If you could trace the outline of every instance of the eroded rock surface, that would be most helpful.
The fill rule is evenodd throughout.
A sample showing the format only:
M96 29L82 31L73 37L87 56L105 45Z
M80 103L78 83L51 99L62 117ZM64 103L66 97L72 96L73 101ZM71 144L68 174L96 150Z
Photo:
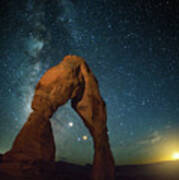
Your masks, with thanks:
M53 164L55 156L55 148L51 125L49 119L57 109L59 107L64 104L70 99L72 99L72 106L82 119L84 123L89 130L93 138L95 151L94 158L92 176L93 180L114 180L114 162L108 140L106 121L106 113L105 104L100 95L97 80L85 62L81 57L68 55L57 65L48 70L41 78L36 87L32 103L32 107L33 111L30 115L27 121L17 136L11 150L3 156L3 162L0 168L1 171L11 174L17 174L21 175L30 173L31 174L42 174L46 167L51 167L53 173ZM48 165L42 168L43 163Z

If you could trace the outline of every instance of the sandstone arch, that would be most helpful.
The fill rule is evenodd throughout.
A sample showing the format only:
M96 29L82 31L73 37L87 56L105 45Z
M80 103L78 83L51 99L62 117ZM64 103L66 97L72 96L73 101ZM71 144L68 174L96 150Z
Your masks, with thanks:
M3 156L3 162L0 167L1 171L8 172L8 173L21 176L26 173L39 175L40 177L46 171L45 167L40 166L39 164L48 164L48 167L51 167L51 171L53 171L53 164L55 157L55 146L51 126L49 119L57 109L59 107L64 104L70 99L71 99L72 106L82 119L84 123L89 130L93 138L95 151L94 156L92 175L93 180L114 180L114 162L108 140L106 121L106 113L105 104L100 95L97 80L83 59L80 57L72 55L68 55L57 65L48 70L41 78L36 87L32 103L32 107L33 111L30 115L27 121L17 136L12 147L12 149Z

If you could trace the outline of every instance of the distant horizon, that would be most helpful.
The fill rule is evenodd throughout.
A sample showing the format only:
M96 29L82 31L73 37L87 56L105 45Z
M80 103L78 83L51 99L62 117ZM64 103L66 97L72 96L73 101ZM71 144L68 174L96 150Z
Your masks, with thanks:
M145 163L140 163L142 164L138 163L134 164L133 163L129 164L115 164L115 166L128 166L133 165L131 166L135 165L133 166L142 165L150 165L164 163L169 163L174 162L179 163L179 160L165 160L161 161L163 160L154 162L149 163L151 162ZM91 163L83 164L85 165L70 162L62 160L58 160L60 161L54 161L57 162L63 162L71 164L83 166L89 165L93 166L92 165Z
M142 163L138 163L124 164L115 164L115 166L133 166L148 165L162 164L164 163L174 163L172 162L177 163L179 163L179 160L160 160L162 161L157 161ZM73 162L66 161L64 160L55 160L55 163L62 162L69 164L77 165L82 166L88 166L88 165L92 166L94 164L90 163L82 164L78 163L80 164ZM0 156L4 154L2 153L0 153Z

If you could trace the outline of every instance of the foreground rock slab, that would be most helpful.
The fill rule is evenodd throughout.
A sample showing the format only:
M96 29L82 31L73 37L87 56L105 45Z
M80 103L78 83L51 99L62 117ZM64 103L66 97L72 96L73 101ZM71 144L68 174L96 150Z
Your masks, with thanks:
M55 172L54 166L55 152L55 145L51 125L49 120L56 110L70 99L72 107L79 115L90 132L93 138L95 151L94 156L93 167L91 175L92 180L114 180L114 162L109 143L106 122L107 121L105 104L100 94L97 80L85 61L85 60L80 57L72 55L68 55L57 65L48 70L41 78L36 87L32 103L32 107L33 111L17 136L13 144L12 149L3 156L3 161L0 165L0 171L9 174L21 177L27 177L40 176L45 179L46 178Z

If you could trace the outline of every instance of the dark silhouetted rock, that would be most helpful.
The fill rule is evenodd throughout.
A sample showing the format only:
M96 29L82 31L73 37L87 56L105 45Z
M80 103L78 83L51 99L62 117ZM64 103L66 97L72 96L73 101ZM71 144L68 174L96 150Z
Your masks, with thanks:
M32 103L32 107L33 111L30 115L27 121L17 136L11 150L3 156L3 162L0 168L0 170L9 174L24 176L45 175L44 178L54 170L53 165L54 164L55 150L54 140L51 127L49 120L58 107L66 103L70 99L72 99L72 106L82 119L84 123L89 130L93 138L95 151L92 172L92 180L114 180L114 162L108 140L106 121L106 113L105 104L100 95L97 80L83 59L77 56L68 55L57 65L48 70L41 78L36 87Z
M0 154L0 164L2 161L3 154Z

